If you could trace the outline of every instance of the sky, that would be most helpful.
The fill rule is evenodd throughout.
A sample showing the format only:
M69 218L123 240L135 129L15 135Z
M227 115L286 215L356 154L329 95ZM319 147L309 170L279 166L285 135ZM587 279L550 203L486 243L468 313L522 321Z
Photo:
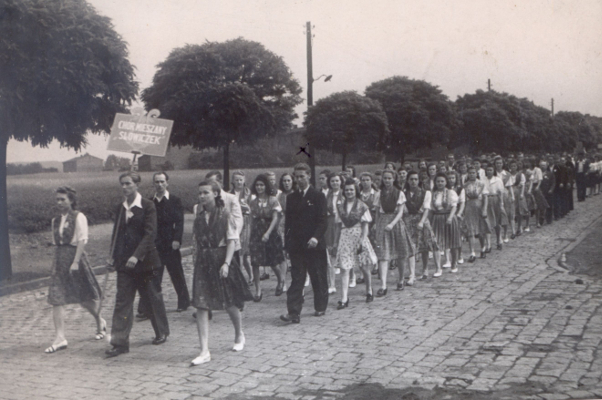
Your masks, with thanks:
M112 19L115 29L129 45L131 63L135 65L141 90L151 85L158 64L168 56L171 50L189 44L203 44L206 40L220 42L240 37L262 43L267 49L281 56L303 88L305 97L307 77L305 23L311 20L313 37L313 76L334 75L330 82L317 81L313 83L314 101L339 91L354 90L361 94L372 83L395 75L424 80L439 87L451 100L487 87L487 80L491 79L492 89L531 99L537 105L548 108L553 97L555 111L575 111L602 117L602 0L530 0L526 1L440 0L323 0L319 1L281 0L88 0L100 13ZM48 149L32 148L28 142L9 141L7 162L62 161L87 153L103 158L108 155L106 136L88 135L89 145L78 153L61 147L55 142ZM307 107L303 103L296 109L300 117ZM127 153L115 153L127 157Z

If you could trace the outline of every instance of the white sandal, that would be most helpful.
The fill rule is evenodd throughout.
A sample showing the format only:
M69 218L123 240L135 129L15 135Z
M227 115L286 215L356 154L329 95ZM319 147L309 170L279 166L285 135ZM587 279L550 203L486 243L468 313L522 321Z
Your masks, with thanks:
M210 361L211 361L211 357L210 353L207 353L207 355L203 356L200 355L196 358L192 360L191 365L192 366L194 366L202 364L207 363Z
M61 350L67 349L68 345L68 343L65 339L64 341L58 344L59 345L54 345L54 344L49 347L45 349L45 353L48 354L54 353Z

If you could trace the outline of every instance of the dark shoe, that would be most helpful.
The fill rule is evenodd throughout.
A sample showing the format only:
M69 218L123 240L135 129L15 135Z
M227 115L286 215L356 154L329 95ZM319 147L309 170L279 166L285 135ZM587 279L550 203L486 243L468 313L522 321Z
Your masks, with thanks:
M378 268L374 268L373 270L372 268L371 275L377 275L379 272Z
M473 263L476 261L476 257L473 255L471 255L468 260L468 262Z
M392 263L391 264L389 267L389 271L390 269L391 271L397 269L397 266Z
M137 313L139 314L136 314L136 319L137 317L138 321L143 321L149 319L149 316L145 314L141 313Z
M486 252L483 252L482 250L480 257L482 259L486 259Z
M518 237L522 235L522 231L518 231L516 234L516 237Z
M153 339L152 344L154 345L158 345L162 344L166 342L167 338L168 335L160 335Z
M365 283L365 282L364 278L358 278L356 281L357 284L361 284Z
M107 357L105 358L110 358L118 356L129 352L129 348L120 346L114 346L112 349L104 351Z
M325 315L325 311L315 311L314 316L319 317L323 316Z
M388 288L382 289L382 288L378 290L376 296L378 297L382 297L386 295L388 290Z
M516 236L515 234L512 234L510 238L513 240L517 237Z
M254 296L253 301L255 302L259 302L261 301L263 296L263 292L258 296Z
M265 280L269 279L270 275L268 273L264 273L260 275L260 280Z
M503 249L503 245L501 243L497 245L497 250L502 250Z
M421 280L427 280L429 276L428 277L428 273L427 275L426 273L422 275Z
M275 291L275 296L281 296L283 293L283 288L281 287L277 287Z
M300 316L287 314L285 314L280 316L280 319L285 322L300 324Z
M348 307L349 303L349 298L344 304L342 301L338 301L337 310L340 310Z
M491 253L492 250L490 246L489 248L485 250L485 253Z
M398 283L397 284L397 290L399 291L404 290L404 286L405 286L403 281Z
M374 298L373 295L374 294L367 294L366 297L366 303L368 303L372 302Z

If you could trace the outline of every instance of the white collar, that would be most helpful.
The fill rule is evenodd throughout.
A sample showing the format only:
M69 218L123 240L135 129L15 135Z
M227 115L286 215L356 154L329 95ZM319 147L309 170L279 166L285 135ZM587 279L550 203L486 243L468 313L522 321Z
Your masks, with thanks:
M167 198L165 199L169 200L169 191L166 190L164 194L160 199L157 195L156 193L153 199L156 199L159 203L163 198Z
M310 186L309 184L306 189L299 191L301 192L303 197L305 196Z
M123 205L128 211L132 209L133 207L137 207L142 208L142 206L141 202L142 196L141 197L140 193L137 193L135 198L131 205L128 205L127 200L128 199L124 200Z

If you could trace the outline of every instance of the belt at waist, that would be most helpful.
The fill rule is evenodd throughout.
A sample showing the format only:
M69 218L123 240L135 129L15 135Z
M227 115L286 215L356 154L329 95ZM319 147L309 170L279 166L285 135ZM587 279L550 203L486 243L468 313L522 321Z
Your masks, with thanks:
M442 211L444 210L439 211L433 210L433 214L438 215L446 215L450 214L451 211Z

